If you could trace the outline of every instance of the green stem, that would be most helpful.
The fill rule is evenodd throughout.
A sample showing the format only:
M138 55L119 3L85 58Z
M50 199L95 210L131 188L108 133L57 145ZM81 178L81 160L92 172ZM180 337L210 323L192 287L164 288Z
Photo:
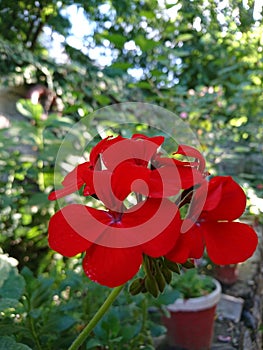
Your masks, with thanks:
M34 322L31 316L29 316L29 320L31 329L31 332L33 336L35 342L38 350L42 350L38 337L37 333L36 332Z
M141 331L142 333L146 331L146 325L148 312L147 307L147 303L145 297L142 302L142 322Z
M69 348L68 350L78 350L80 346L81 346L86 339L90 333L101 319L108 310L122 290L124 286L124 284L113 289L103 304L80 334L78 336Z

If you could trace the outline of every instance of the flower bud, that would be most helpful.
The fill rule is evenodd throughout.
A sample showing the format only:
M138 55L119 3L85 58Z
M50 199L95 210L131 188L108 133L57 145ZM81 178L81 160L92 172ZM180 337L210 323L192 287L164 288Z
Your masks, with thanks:
M171 270L167 268L167 266L163 264L161 267L161 271L164 277L167 284L170 284L172 278L172 274Z
M183 267L187 269L192 268L196 267L195 266L194 260L193 259L189 259L183 264L182 265Z
M164 262L167 268L172 271L178 274L180 274L180 268L178 264L171 261L167 259L164 259Z
M135 280L134 280L129 287L129 291L131 295L136 295L143 291L144 287L144 279L140 278L139 278Z
M159 288L157 283L155 279L151 276L149 276L147 275L145 279L145 286L148 292L154 296L155 298L158 297L159 293Z

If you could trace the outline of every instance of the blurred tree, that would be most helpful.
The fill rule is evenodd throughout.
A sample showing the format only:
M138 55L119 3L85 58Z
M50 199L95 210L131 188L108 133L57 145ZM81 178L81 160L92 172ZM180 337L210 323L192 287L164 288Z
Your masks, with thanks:
M5 39L13 43L22 43L24 47L29 49L32 51L39 49L39 38L43 30L43 27L47 25L52 29L66 36L70 27L70 21L61 15L61 9L66 6L70 5L74 1L67 0L62 2L54 0L41 0L37 1L33 0L25 1L12 1L0 1L0 11L1 15L0 20L0 26L1 32Z
M77 120L98 108L109 104L127 101L145 101L158 104L176 113L187 120L196 131L206 147L207 154L211 159L211 163L219 160L218 155L227 150L231 153L238 144L261 152L260 146L263 137L262 122L263 99L262 95L263 83L263 23L253 18L254 1L230 0L226 1L210 0L177 0L171 1L143 0L105 1L65 0L13 1L1 0L0 5L0 78L1 84L12 85L42 83L55 91L64 104L64 115L69 115L73 120ZM83 11L90 25L80 47L74 47L68 37L72 34L70 12L71 6ZM64 47L65 63L52 58L42 38L56 32L62 36L61 43ZM107 64L102 65L101 56L105 55Z

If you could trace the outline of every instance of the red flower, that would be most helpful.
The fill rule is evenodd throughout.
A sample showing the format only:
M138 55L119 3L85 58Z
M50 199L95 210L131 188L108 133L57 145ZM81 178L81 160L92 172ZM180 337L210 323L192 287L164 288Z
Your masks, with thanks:
M230 177L216 176L209 181L207 195L204 184L195 192L188 216L181 228L187 225L191 226L187 232L181 234L173 250L167 254L167 259L177 262L184 262L189 258L200 258L202 254L206 245L207 253L213 262L221 265L238 263L244 261L252 255L256 248L258 241L257 236L253 229L247 225L242 223L233 221L241 216L246 206L246 199L245 194L240 186ZM200 206L203 206L201 213L200 212Z
M137 192L151 198L158 198L169 197L178 194L183 189L189 188L204 181L204 172L205 162L200 152L191 147L182 145L175 154L179 154L191 157L195 157L195 161L191 162L179 161L179 160L162 156L162 154L157 152L157 148L161 143L158 137L154 138L144 139L126 140L107 150L103 155L103 159L108 167L113 171L112 178L112 182L116 184L116 178L119 179L121 174L125 174L120 184L123 190L118 198L123 201L130 192Z
M100 210L77 204L69 205L58 211L51 219L49 225L49 244L52 249L65 256L73 256L79 253L86 252L83 262L83 267L87 276L94 281L106 286L113 287L123 284L134 276L138 271L142 262L143 254L153 257L159 257L165 255L173 246L179 236L181 220L178 208L170 201L166 199L148 199L132 208L121 212L117 212Z
M130 140L119 136L115 138L109 137L99 142L90 152L90 160L78 166L66 176L62 183L63 188L52 192L49 197L50 200L60 198L83 188L83 194L87 196L92 195L103 203L105 210L100 210L77 204L68 205L57 212L51 219L49 225L49 244L52 249L68 257L85 252L83 267L86 275L96 282L111 287L121 285L133 277L138 271L142 263L144 254L154 258L165 256L170 260L183 263L189 258L200 258L206 246L210 258L217 264L231 264L246 260L253 252L257 245L257 237L253 229L246 225L233 221L243 213L246 203L245 192L229 177L215 177L208 183L205 179L205 161L199 151L190 146L180 145L175 155L194 159L184 161L174 158L165 157L160 148L165 139L160 136L152 137L136 134ZM178 206L166 198L178 194L176 202L180 207L191 201L190 210L185 220L181 220ZM126 198L131 192L135 192L138 203L131 208L125 208Z
M149 198L129 209L125 208L123 201L131 191L131 180L148 180L142 176L143 171L148 174L148 164L163 141L163 137L148 138L138 135L130 140L121 138L107 139L102 141L92 149L89 162L83 164L68 174L63 182L65 188L54 192L56 197L70 193L74 189L79 188L85 183L84 193L88 195L95 194L103 203L107 210L99 210L83 205L68 205L57 212L51 219L49 225L49 244L51 248L65 256L73 256L79 253L86 252L83 262L84 271L92 280L104 285L112 287L125 283L137 273L142 263L144 254L154 258L163 256L171 250L179 236L181 223L180 214L177 206L169 200L164 198L153 199ZM128 172L126 168L120 168L116 163L121 159L126 164L135 164L142 170L138 173Z
M181 189L185 189L203 181L205 162L200 152L189 146L179 146L178 151L174 153L196 158L194 162L188 162L162 156L158 149L164 141L163 136L149 137L135 133L130 140L120 136L113 138L109 137L100 141L91 151L90 156L90 161L82 164L78 166L66 176L62 183L64 188L54 191L48 196L49 200L53 200L61 198L78 190L84 185L83 195L87 196L96 194L99 198L98 192L101 188L101 178L107 176L101 173L107 170L111 178L108 184L114 188L118 188L118 193L114 192L118 199L122 201L132 192L136 192L147 196L151 198L160 198L172 196L178 193Z
M97 171L102 171L105 165L109 171L114 170L120 161L120 159L137 161L139 163L147 164L157 149L164 141L164 137L160 136L150 138L146 136L138 134L134 134L132 139L126 139L120 136L113 138L110 136L102 140L91 150L90 157L90 161L79 165L68 174L62 182L63 188L52 192L47 199L51 200L55 200L77 191L85 184L83 195L94 195L96 192L93 183L93 178L98 175ZM115 144L120 144L117 148Z

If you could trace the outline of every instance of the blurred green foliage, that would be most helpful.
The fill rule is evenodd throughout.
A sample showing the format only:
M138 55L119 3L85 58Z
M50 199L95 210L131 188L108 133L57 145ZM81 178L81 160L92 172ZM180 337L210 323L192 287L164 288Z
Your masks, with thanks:
M131 131L114 124L101 112L99 120L93 120L92 113L102 107L128 101L139 101L158 105L175 113L190 126L199 139L212 174L233 175L244 187L248 193L251 212L262 220L263 172L262 164L263 138L263 22L252 17L254 1L230 0L226 8L218 1L178 0L170 3L148 0L74 1L70 0L0 1L0 83L3 88L28 87L32 84L43 84L56 94L57 102L64 108L50 110L47 118L41 106L22 99L17 102L18 117L12 118L10 126L0 129L0 226L1 230L0 243L3 251L19 261L18 270L1 254L0 267L0 306L2 311L0 321L0 349L65 349L108 293L106 289L89 282L78 269L78 263L62 259L47 247L47 222L57 208L57 204L47 200L47 195L53 189L56 158L62 141L75 124L86 117L87 129L109 128L114 134L119 132L127 137ZM131 298L125 292L108 316L96 329L84 348L131 349L137 348L150 349L149 335L163 333L156 325L136 322L142 317L143 300ZM73 5L87 17L87 34L82 39L81 48L70 45L71 23L66 9ZM62 51L52 55L45 43L51 43L54 34L60 35ZM63 147L72 150L71 144L76 141L82 148L90 134L73 135ZM77 159L75 153L61 168L60 181ZM139 120L134 129L139 133L144 127ZM102 66L101 59L106 57L108 63ZM15 286L10 292L10 280ZM99 53L94 60L94 50ZM116 322L122 319L122 327Z
M6 341L8 345L5 349L29 349L39 349L52 350L56 348L62 350L68 348L78 333L87 323L104 301L109 293L109 289L98 285L90 281L80 273L81 267L78 259L74 259L65 263L61 257L57 255L53 260L48 273L42 273L37 276L27 267L23 268L19 275L16 265L17 261L0 253L0 275L1 279L0 292L0 306L1 312L0 321L0 335L1 345ZM151 337L157 337L165 332L165 328L149 319L147 315L148 303L144 296L131 297L126 290L120 296L106 316L96 327L91 336L81 348L86 349L133 349L142 347L146 349L154 349Z

